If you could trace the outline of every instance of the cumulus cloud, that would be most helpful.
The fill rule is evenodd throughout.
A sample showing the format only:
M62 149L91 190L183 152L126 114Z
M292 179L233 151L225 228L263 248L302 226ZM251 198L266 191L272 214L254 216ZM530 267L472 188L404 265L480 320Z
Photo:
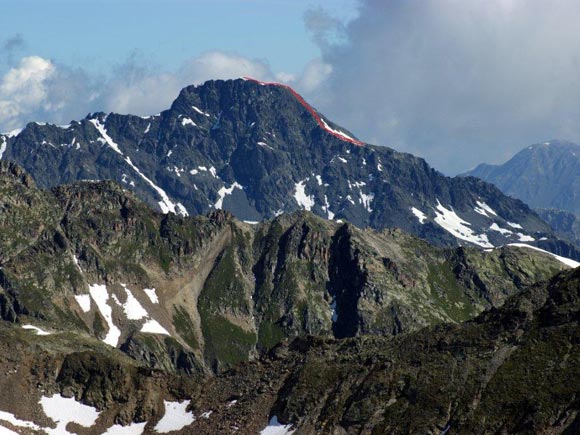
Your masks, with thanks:
M305 19L322 51L322 62L331 71L324 84L326 91L317 104L330 117L366 140L421 155L436 167L447 173L456 173L482 161L497 162L505 159L527 144L557 137L580 141L580 75L580 43L577 27L580 17L580 3L573 0L419 0L360 0L359 16L338 30L343 39L333 41L329 39L331 21L320 11L311 11Z
M263 80L275 80L293 83L300 81L294 75L282 72L273 73L267 62L257 59L251 59L232 53L213 51L185 61L176 71L161 71L137 56L132 56L124 63L115 67L108 76L93 76L82 69L58 64L38 56L23 57L18 64L8 69L0 78L0 132L22 127L31 121L66 123L73 119L78 119L90 112L99 111L149 115L168 108L183 87L193 84L198 84L210 79L227 79L248 76ZM316 82L323 72L317 72L318 67L314 63L309 69L304 86L309 88Z
M144 115L158 112L168 107L183 87L193 84L199 84L211 79L231 79L245 76L249 76L264 80L272 80L275 76L266 62L259 60L247 58L236 54L217 51L213 51L185 61L177 71L169 72L159 72L148 68L144 62L131 59L116 69L111 79L107 82L100 101L103 110ZM289 78L286 74L282 78Z
M18 123L21 118L30 114L39 108L43 110L50 110L55 103L48 99L47 81L55 74L55 67L50 61L37 56L30 56L22 59L19 65L13 68L9 69L0 82L0 123L10 129L18 127Z

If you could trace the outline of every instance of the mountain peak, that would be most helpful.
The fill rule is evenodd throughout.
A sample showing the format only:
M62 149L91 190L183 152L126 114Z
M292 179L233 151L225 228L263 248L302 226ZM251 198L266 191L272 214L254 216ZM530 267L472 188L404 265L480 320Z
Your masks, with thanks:
M580 145L564 140L551 140L528 146L513 156L510 160L500 165L494 165L482 164L465 174L477 177L495 184L505 193L521 199L534 208L551 208L565 210L576 213L580 213Z
M422 159L384 147L364 145L344 129L335 125L312 107L288 85L247 79L213 80L200 85L184 87L169 109L150 117L97 112L65 128L48 125L30 124L16 137L0 139L2 158L15 161L31 173L38 185L47 188L80 180L113 180L162 211L190 215L204 214L216 210L228 210L240 219L253 222L299 210L306 210L331 220L346 220L359 227L385 228L398 227L439 245L474 244L488 249L507 243L532 242L545 249L552 249L542 240L552 238L549 227L523 203L506 197L496 188L476 180L447 178L431 168ZM564 256L576 256L569 249Z

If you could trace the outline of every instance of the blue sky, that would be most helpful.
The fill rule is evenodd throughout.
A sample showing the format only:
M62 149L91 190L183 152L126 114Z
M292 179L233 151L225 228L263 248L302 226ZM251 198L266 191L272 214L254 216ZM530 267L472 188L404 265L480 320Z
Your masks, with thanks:
M282 81L295 88L317 109L364 141L423 156L434 167L451 176L483 162L500 163L528 145L562 138L580 143L580 40L578 36L579 0L19 0L0 0L0 132L20 128L32 120L64 124L96 111L149 115L167 109L182 87L212 79L227 79L248 75L259 79Z
M0 27L4 36L21 35L24 42L23 53L36 55L69 65L78 65L94 73L109 73L112 64L120 64L132 55L168 70L175 69L185 60L207 51L220 50L266 61L275 71L299 72L309 60L320 55L320 51L306 31L303 17L306 10L323 7L335 17L346 20L356 15L356 0L127 0L3 0L3 12L0 16Z

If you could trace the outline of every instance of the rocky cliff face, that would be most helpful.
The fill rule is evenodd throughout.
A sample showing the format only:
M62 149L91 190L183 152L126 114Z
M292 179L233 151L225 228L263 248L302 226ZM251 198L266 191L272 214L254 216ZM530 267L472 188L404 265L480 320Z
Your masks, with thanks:
M96 113L62 127L31 123L20 133L0 136L0 158L17 162L26 169L41 187L46 188L79 180L115 180L158 209L183 215L203 214L220 209L228 210L241 220L258 221L286 212L305 210L328 219L344 219L359 227L385 228L397 227L442 246L473 245L489 248L512 242L524 242L559 250L555 253L580 257L580 253L574 248L556 241L549 227L523 203L506 196L493 186L472 178L447 178L431 168L421 159L388 148L356 143L351 134L324 118L288 88L246 80L213 81L183 89L170 108L157 115L145 118L128 115Z
M441 325L391 339L372 337L362 337L340 341L330 339L302 338L278 347L260 361L239 368L236 372L221 376L193 400L198 409L214 409L212 423L224 428L238 424L245 433L256 433L272 418L301 434L416 433L550 433L573 434L580 429L578 394L580 387L574 381L580 372L580 351L578 345L578 322L580 310L580 273L576 271L559 275L546 284L536 286L512 298L501 308L493 309L462 325ZM224 404L235 391L239 400L234 408L227 408ZM211 432L207 423L201 420L195 427L203 434Z
M394 337L364 336L342 339L307 336L283 342L253 361L241 363L230 370L210 378L198 373L184 376L149 368L92 338L73 332L62 332L39 336L7 322L1 322L0 388L14 393L14 398L0 396L0 425L25 434L56 426L47 415L55 413L45 403L55 397L90 408L96 417L86 430L74 422L65 427L75 433L103 433L106 429L154 432L168 427L165 416L173 416L176 433L257 433L267 427L307 434L404 433L577 433L580 427L577 378L580 373L579 329L580 307L580 271L562 272L548 282L534 286L509 298L501 308L494 308L463 324L442 324Z
M371 334L391 336L441 322L458 322L469 319L488 307L501 305L506 297L567 267L550 255L525 248L505 247L487 252L470 248L437 248L400 230L361 230L350 224L327 221L306 212L284 215L258 225L244 224L221 210L204 217L184 217L156 212L112 182L86 182L56 187L52 191L38 190L18 166L1 164L0 169L1 213L0 313L4 321L22 325L27 323L52 332L63 331L98 338L148 367L188 373L216 372L259 355L285 338L310 334L340 338Z

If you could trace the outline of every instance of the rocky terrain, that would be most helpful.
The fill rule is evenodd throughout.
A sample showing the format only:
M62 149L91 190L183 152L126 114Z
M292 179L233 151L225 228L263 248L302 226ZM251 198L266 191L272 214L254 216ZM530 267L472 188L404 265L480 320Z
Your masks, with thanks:
M493 186L473 178L448 178L431 168L424 160L386 147L361 144L349 132L326 119L288 87L241 79L225 81L209 81L202 85L184 88L168 110L149 117L96 113L64 126L30 123L21 131L0 135L0 158L18 163L27 170L40 187L49 188L79 180L114 180L160 210L185 216L203 214L220 209L228 210L241 220L258 221L301 209L331 220L345 220L357 226L379 229L398 227L440 246L474 245L486 248L512 243L529 243L558 254L580 259L580 252L571 244L557 240L549 226L522 202L506 196Z
M401 433L575 433L579 430L576 380L579 368L577 337L579 272L569 272L580 255L574 244L559 239L548 225L524 203L475 178L446 178L414 156L359 142L351 133L331 123L288 87L236 79L185 88L168 110L150 117L97 113L63 127L30 123L24 130L0 136L0 392L0 433L97 434L186 433L300 434ZM566 219L546 215L549 222Z
M299 425L301 433L358 433L365 427L387 428L402 424L383 419L371 405L357 403L371 391L380 392L386 384L364 384L372 368L400 367L410 386L418 364L432 364L440 346L422 343L444 335L450 343L440 367L448 369L455 355L469 355L475 345L473 360L487 364L482 355L499 345L486 336L467 346L468 339L458 333L479 324L496 332L505 326L488 321L489 313L464 327L457 325L523 291L575 263L522 245L485 250L464 247L438 248L398 229L364 230L347 223L325 220L305 211L280 216L256 225L241 222L225 211L214 211L206 217L187 217L157 212L114 182L79 182L46 190L37 188L31 177L15 164L0 163L0 313L1 317L0 390L13 392L0 398L0 427L23 433L102 433L107 430L163 433L173 430L200 433L256 433L270 423ZM393 389L410 394L393 371ZM381 408L386 406L381 392L371 401ZM426 413L425 425L441 424ZM76 407L80 410L68 416L58 413ZM459 370L459 378L467 382L469 373ZM320 395L337 398L319 402Z
M574 434L580 430L580 386L574 381L580 374L579 318L580 310L580 271L561 273L547 283L541 284L511 298L500 308L487 311L474 320L458 325L440 325L395 338L361 337L338 341L333 339L301 338L279 346L261 360L244 365L219 377L194 398L198 409L215 409L214 419L225 432L235 426L245 433L257 433L267 419L275 417L277 421L301 434L418 433L432 434L471 433ZM192 426L201 433L210 433L209 425L202 421ZM226 397L239 397L235 407L222 406Z
M5 322L0 325L2 336L0 359L2 391L12 391L14 396L0 398L0 425L22 433L64 433L62 429L75 433L150 433L167 433L164 428L174 428L176 433L231 433L256 434L268 427L283 433L311 434L406 433L545 433L574 434L580 429L577 379L580 374L579 328L580 298L580 271L560 273L548 282L536 285L508 299L503 306L485 312L475 319L461 324L442 324L394 337L363 336L343 339L307 336L284 341L253 361L242 363L212 378L195 374L185 376L142 367L119 352L93 339L66 332L40 336ZM46 417L55 413L45 404L56 397L94 413L88 422L79 417L61 417L56 424ZM163 420L168 413L174 416L173 425ZM181 413L172 410L182 405Z

